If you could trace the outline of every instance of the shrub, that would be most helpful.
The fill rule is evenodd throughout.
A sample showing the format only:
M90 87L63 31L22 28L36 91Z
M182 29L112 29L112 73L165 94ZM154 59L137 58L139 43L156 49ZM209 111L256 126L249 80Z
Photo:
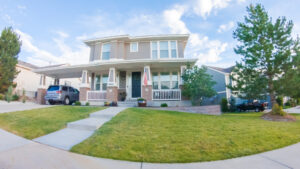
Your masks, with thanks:
M228 112L229 110L228 106L228 102L226 98L222 98L221 103L221 111L224 112Z
M282 96L278 96L276 99L277 104L282 107L283 105L283 97Z
M138 98L137 101L145 101L145 99L143 98Z
M281 106L277 105L279 104L274 104L272 108L271 114L276 115L285 116L286 114L287 113L283 111Z
M108 102L104 102L104 106L109 106L111 104Z
M117 102L113 101L111 104L111 106L117 106Z
M88 102L86 102L85 106L90 106L90 103Z
M291 101L289 99L285 104L285 106L291 106Z
M230 107L229 108L230 112L235 112L237 108L236 107L236 103L235 98L231 98L230 101L229 105L230 103Z
M168 104L167 103L163 103L159 106L164 107L168 107Z
M75 104L75 106L81 106L81 102L80 101L76 101Z
M4 95L2 94L0 94L0 100L4 100Z
M13 87L11 86L9 86L5 96L6 101L8 102L12 101L12 93Z
M16 94L15 93L12 97L12 101L18 101L19 100L19 96Z

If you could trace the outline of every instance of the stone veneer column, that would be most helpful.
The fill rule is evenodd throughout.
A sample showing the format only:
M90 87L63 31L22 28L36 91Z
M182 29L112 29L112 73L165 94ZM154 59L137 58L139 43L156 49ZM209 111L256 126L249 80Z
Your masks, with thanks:
M118 89L116 81L116 69L113 67L109 69L108 83L107 86L107 101L112 102L117 102L118 100Z
M80 88L79 91L80 89L79 100L80 102L84 102L88 101L87 96L87 92L90 90L89 79L88 71L87 70L83 70L82 72L82 76Z
M142 88L142 97L148 101L152 101L152 85L143 85Z
M46 89L47 91L46 86L46 77L45 75L41 75L40 78L39 86L37 90L37 103L39 104L43 104L47 103L45 101Z

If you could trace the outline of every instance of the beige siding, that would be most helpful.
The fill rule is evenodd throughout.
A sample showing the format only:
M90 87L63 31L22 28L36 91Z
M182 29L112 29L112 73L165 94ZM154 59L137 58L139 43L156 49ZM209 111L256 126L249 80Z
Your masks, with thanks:
M138 52L130 52L130 43L126 43L125 46L126 55L125 53L126 58L124 58L130 60L133 59L149 59L151 58L150 53L150 42L139 42L138 45Z

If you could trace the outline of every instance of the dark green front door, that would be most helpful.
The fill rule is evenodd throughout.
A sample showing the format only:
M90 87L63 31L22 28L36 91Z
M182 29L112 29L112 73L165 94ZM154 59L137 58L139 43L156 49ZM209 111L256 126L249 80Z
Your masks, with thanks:
M132 98L142 97L141 96L141 72L132 72Z

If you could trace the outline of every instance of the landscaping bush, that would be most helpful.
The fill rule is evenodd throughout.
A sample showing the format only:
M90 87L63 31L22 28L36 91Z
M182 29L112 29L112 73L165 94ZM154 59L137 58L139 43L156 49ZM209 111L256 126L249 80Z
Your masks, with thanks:
M282 96L278 96L276 99L277 104L282 107L283 105L283 97Z
M12 101L18 101L19 100L19 96L16 94L15 93L12 97Z
M274 104L272 108L271 114L276 115L285 116L286 114L287 113L283 111L282 107L277 104Z
M6 101L8 102L12 101L12 93L13 87L11 86L9 86L5 96Z
M228 112L229 110L228 106L228 102L226 98L222 98L221 103L221 111L224 112Z
M25 103L26 102L26 98L25 91L23 88L22 95L22 102Z
M235 98L231 98L230 101L229 105L230 104L229 110L231 111L229 112L235 112L237 108L236 105L236 103Z
M88 102L86 102L85 106L90 106L90 103Z
M104 106L110 106L110 103L108 102L104 102Z
M80 101L76 101L75 104L75 106L81 106L81 102Z
M290 107L291 105L291 101L289 100L283 105L288 106Z
M2 94L0 94L0 100L4 100L4 95Z
M159 106L164 107L168 107L168 104L167 103L163 103Z

